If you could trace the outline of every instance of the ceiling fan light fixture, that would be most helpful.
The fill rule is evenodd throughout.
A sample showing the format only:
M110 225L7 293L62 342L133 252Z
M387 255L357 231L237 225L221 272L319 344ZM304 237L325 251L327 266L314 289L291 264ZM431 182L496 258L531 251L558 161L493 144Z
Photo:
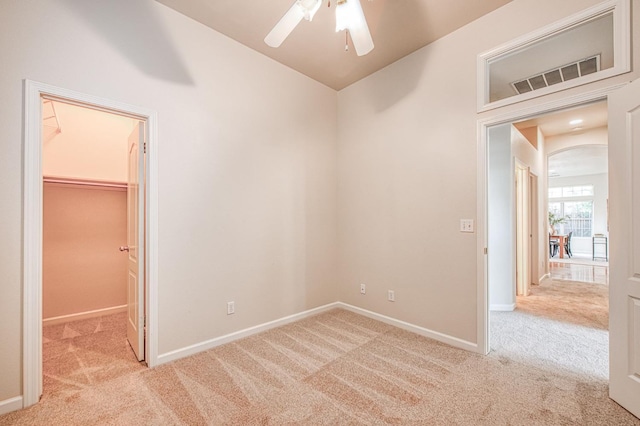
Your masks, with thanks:
M374 47L372 38L359 0L337 0L336 11L336 32L344 30L348 31L358 56L362 56L370 52ZM264 40L267 45L275 48L279 47L303 19L311 21L324 0L296 0L290 8L265 38Z
M363 56L370 52L374 46L364 13L359 0L338 0L336 6L336 32L344 30L348 30L349 32L358 56Z
M357 26L361 26L364 18L361 8L359 12L356 5L356 1L338 0L336 6L336 32L349 29Z
M316 13L319 9L322 3L322 0L297 0L296 4L302 9L304 16L305 20L311 21Z

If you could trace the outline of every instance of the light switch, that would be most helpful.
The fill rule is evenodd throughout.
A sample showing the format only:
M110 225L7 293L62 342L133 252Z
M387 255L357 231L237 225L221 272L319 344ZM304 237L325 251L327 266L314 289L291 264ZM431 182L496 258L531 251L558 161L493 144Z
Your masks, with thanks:
M473 233L474 231L474 220L472 219L461 219L460 222L460 232Z

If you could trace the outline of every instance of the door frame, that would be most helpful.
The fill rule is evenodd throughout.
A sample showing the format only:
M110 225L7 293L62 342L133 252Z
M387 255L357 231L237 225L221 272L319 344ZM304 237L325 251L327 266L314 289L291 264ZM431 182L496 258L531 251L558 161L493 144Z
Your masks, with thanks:
M628 81L577 94L501 113L496 113L477 119L477 189L477 258L476 262L477 268L477 353L488 354L490 350L488 268L488 226L487 222L488 218L488 151L489 127L525 120L544 114L555 112L569 108L607 99L610 93L628 84Z
M530 209L529 216L529 253L530 257L529 261L530 265L530 285L536 284L540 284L540 268L539 255L540 251L539 238L542 225L539 220L540 215L539 212L539 189L538 176L530 171L528 178L529 178L529 205Z
M146 159L147 163L145 196L146 207L146 254L145 307L146 313L145 358L150 368L158 364L158 336L157 332L158 292L158 174L157 139L157 113L151 110L26 79L23 85L24 94L23 139L23 255L22 263L23 277L23 349L23 408L37 403L42 393L42 255L43 211L42 158L42 115L41 100L43 96L60 100L64 102L107 112L123 114L146 121L147 131Z
M515 209L515 220L516 228L515 232L516 248L516 296L521 295L525 296L529 295L531 280L531 271L530 256L531 252L530 241L530 214L531 210L530 199L530 181L529 177L530 173L530 167L516 158L515 161L515 174L516 188L514 193Z

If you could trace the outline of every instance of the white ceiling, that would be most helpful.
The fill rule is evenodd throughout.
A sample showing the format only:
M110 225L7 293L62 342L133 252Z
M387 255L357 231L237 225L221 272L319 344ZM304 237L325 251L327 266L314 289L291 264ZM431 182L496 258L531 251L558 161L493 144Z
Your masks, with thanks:
M514 126L519 129L526 129L537 125L545 137L549 137L570 134L578 135L588 130L608 126L608 114L607 103L603 101L546 115L517 123ZM552 155L548 157L548 171L549 177L563 177L608 173L608 150L606 146L583 145ZM583 123L571 125L570 121L580 119Z
M345 53L345 32L335 33L334 5L337 0L327 0L331 5L330 11L325 1L311 23L303 20L279 48L271 48L264 43L264 38L295 1L293 0L248 1L230 0L156 0L161 3L241 43L334 89L339 90L363 78L511 1L503 0L360 0L375 44L374 51L359 58L352 47Z
M515 128L522 129L538 126L545 137L557 136L563 134L583 132L590 129L607 126L608 122L607 102L598 102L575 108L569 109L520 122L515 124ZM575 125L571 125L570 122L575 119L583 119L582 123Z
M608 149L606 146L588 145L584 145L549 156L548 163L549 177L561 177L578 176L608 173Z

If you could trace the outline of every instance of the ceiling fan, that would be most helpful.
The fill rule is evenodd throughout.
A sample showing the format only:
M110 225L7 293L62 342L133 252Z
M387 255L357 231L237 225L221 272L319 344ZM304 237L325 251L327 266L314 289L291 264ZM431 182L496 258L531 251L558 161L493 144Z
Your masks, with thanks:
M359 0L337 0L336 9L336 32L343 30L347 30L350 36L358 56L363 56L370 52L374 47L373 41ZM296 0L292 6L264 39L265 43L272 47L279 47L300 22L304 19L311 21L324 0Z

